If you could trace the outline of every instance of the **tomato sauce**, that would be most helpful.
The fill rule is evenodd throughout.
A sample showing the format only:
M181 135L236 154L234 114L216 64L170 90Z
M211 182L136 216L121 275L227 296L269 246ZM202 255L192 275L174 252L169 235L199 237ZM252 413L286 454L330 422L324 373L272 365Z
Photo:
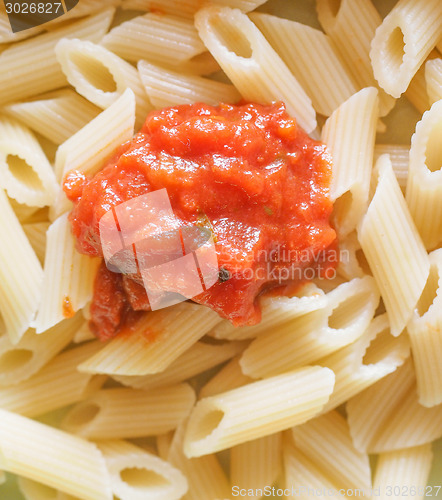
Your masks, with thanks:
M269 105L250 104L209 106L204 104L183 105L152 112L148 116L143 127L130 143L123 145L112 160L90 180L74 171L65 179L64 188L67 195L75 204L70 217L79 252L93 256L102 256L99 231L99 219L113 207L130 199L166 187L174 213L184 225L205 223L213 233L219 267L219 279L214 285L191 300L210 307L237 326L254 324L260 320L259 296L264 292L303 282L317 276L326 277L336 266L336 234L329 221L332 209L329 193L331 161L324 145L308 137L287 114L282 103ZM125 276L111 272L103 264L97 274L91 314L94 330L99 338L109 338L116 334L128 315L137 310L149 310L149 303L139 275Z

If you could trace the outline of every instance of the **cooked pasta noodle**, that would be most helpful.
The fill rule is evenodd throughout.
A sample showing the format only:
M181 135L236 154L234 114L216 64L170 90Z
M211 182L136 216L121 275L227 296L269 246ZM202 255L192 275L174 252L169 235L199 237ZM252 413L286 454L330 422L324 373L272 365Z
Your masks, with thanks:
M440 475L440 444L431 445L442 436L442 204L441 178L442 84L442 4L440 0L322 0L295 3L272 0L108 0L64 0L68 13L42 25L13 33L6 11L8 2L0 2L0 494L2 500L222 500L235 497L266 498L270 488L308 500L314 490L339 492L339 496L424 497ZM85 189L83 185L132 140L151 110L183 104L204 103L226 109L242 100L266 105L281 99L300 129L326 144L331 164L328 198L334 203L331 223L337 234L335 269L308 282L269 293L257 283L256 312L263 312L260 323L237 327L210 308L188 300L156 311L114 311L109 304L130 286L124 277L117 289L102 296L94 281L100 259L78 253L68 212L72 206L62 188L69 174L70 200ZM120 322L117 336L103 343L96 339L98 304L111 321ZM183 177L176 177L159 155L156 182L165 174L175 182L190 182L196 162L183 160ZM118 195L102 176L100 187L110 208ZM245 176L234 189L255 184L243 162L234 167ZM296 207L307 224L317 217L307 202ZM231 286L229 270L219 273L219 282ZM249 229L265 239L258 218ZM273 225L273 209L265 212L264 224ZM119 191L131 190L122 176L118 178ZM156 123L147 121L143 129L148 137ZM241 245L255 249L245 232ZM253 140L244 145L259 157ZM287 131L281 126L277 137L286 138ZM230 194L218 202L229 206ZM232 311L236 299L225 299Z

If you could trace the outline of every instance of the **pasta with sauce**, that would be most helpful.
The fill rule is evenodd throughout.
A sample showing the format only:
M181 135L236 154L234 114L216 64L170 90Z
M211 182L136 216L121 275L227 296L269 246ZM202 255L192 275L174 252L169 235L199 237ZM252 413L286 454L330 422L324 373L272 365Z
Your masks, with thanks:
M434 497L441 479L442 363L442 267L441 148L442 114L440 83L442 16L440 1L316 0L317 18L308 1L292 6L277 0L220 0L211 4L193 0L114 0L104 9L94 0L81 0L65 19L13 34L0 4L0 226L3 231L0 259L0 498L35 500L108 500L261 498L273 486L290 499L293 487L306 500L310 489L346 490L346 497L376 489L387 499L389 486L414 489L422 499L428 483ZM214 289L231 290L222 303L207 293L158 310L140 294L142 247L133 234L122 231L132 188L120 179L120 204L112 204L106 169L127 166L134 151L143 147L145 158L156 154L161 168L149 171L152 190L167 187L176 210L173 186L180 185L180 221L188 224L183 206L209 198L198 216L199 236L209 233L219 254ZM220 251L243 251L244 269L262 270L256 261L246 261L248 247L268 252L272 272L284 270L284 255L275 260L271 244L286 245L311 235L305 255L297 248L298 269L314 270L303 286L286 287L282 295L244 279L237 297L249 296L249 310L236 315L234 264ZM115 229L136 249L136 260L126 251L123 271L106 259L124 247L102 249L97 236L104 229L81 220L76 230L72 216L93 179L99 187L107 185L102 212L112 212ZM197 162L198 155L185 157L196 135L188 128L181 137L175 124L187 123L189 109L207 126L206 143L216 187L207 182L192 199L183 186L192 179L189 167L182 176L177 169L164 181L171 157ZM262 149L255 135L253 161L266 171L263 180L242 160L241 196L223 186L234 179L215 160L227 150L232 162L253 113L273 142ZM251 213L248 199L261 210L257 224L274 226L266 246L255 245L251 232L231 246L209 204L211 191L231 210L235 227L244 222L242 211ZM315 187L307 196L318 212L306 230L299 221L289 237L289 223L277 227L277 211L267 203L275 192L293 209L308 211L298 193L307 185ZM96 301L98 276L103 290L115 274L119 281L106 300L126 311L115 320L115 310ZM280 175L283 153L278 145L296 141L304 141ZM182 143L163 142L158 153L149 142L164 140L164 130L173 130ZM310 147L317 156L316 170L307 178L298 173L315 163L306 156ZM212 126L235 131L221 146ZM100 334L96 319L118 325ZM179 247L197 255L180 231ZM169 222L171 248L176 226ZM374 467L368 454L378 455ZM399 121L406 132L397 135Z

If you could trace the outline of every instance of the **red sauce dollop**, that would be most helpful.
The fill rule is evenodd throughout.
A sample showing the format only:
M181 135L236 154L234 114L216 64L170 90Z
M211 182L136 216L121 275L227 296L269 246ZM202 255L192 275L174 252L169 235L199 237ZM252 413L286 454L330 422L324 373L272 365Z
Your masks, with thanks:
M112 160L90 180L73 171L65 180L64 190L74 204L70 218L79 251L92 256L102 255L99 233L99 219L113 207L127 200L166 187L175 215L186 225L203 221L213 229L220 272L219 282L192 300L210 307L237 325L249 325L260 321L259 294L289 284L298 284L319 275L323 277L336 267L336 234L328 221L333 207L328 195L331 172L331 161L324 145L308 137L287 114L282 103L270 105L251 104L210 106L204 104L184 105L168 108L149 114L141 130L130 143L123 145ZM93 328L100 339L110 338L117 333L129 311L150 309L147 296L139 278L112 273L103 265L97 274L91 311Z

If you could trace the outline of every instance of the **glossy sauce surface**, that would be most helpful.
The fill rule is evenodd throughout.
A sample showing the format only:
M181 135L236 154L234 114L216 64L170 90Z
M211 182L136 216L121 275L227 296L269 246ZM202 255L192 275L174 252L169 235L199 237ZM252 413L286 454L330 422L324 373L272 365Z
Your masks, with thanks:
M253 324L260 320L259 294L272 289L287 293L286 285L294 286L316 275L326 276L336 265L336 235L329 222L332 206L328 193L331 170L331 161L324 145L309 138L287 114L282 102L267 106L254 104L212 106L201 104L179 106L152 112L133 141L122 146L111 161L90 180L73 171L65 181L65 191L75 205L70 217L79 252L91 255L102 255L99 233L99 222L104 213L121 203L151 191L166 188L174 212L184 226L194 224L205 225L213 232L220 272L218 281L203 293L193 298L195 302L207 305L237 325ZM114 335L132 310L149 310L149 304L139 276L124 276L112 273L102 265L96 278L95 293L91 310L93 327L100 338L108 338Z

